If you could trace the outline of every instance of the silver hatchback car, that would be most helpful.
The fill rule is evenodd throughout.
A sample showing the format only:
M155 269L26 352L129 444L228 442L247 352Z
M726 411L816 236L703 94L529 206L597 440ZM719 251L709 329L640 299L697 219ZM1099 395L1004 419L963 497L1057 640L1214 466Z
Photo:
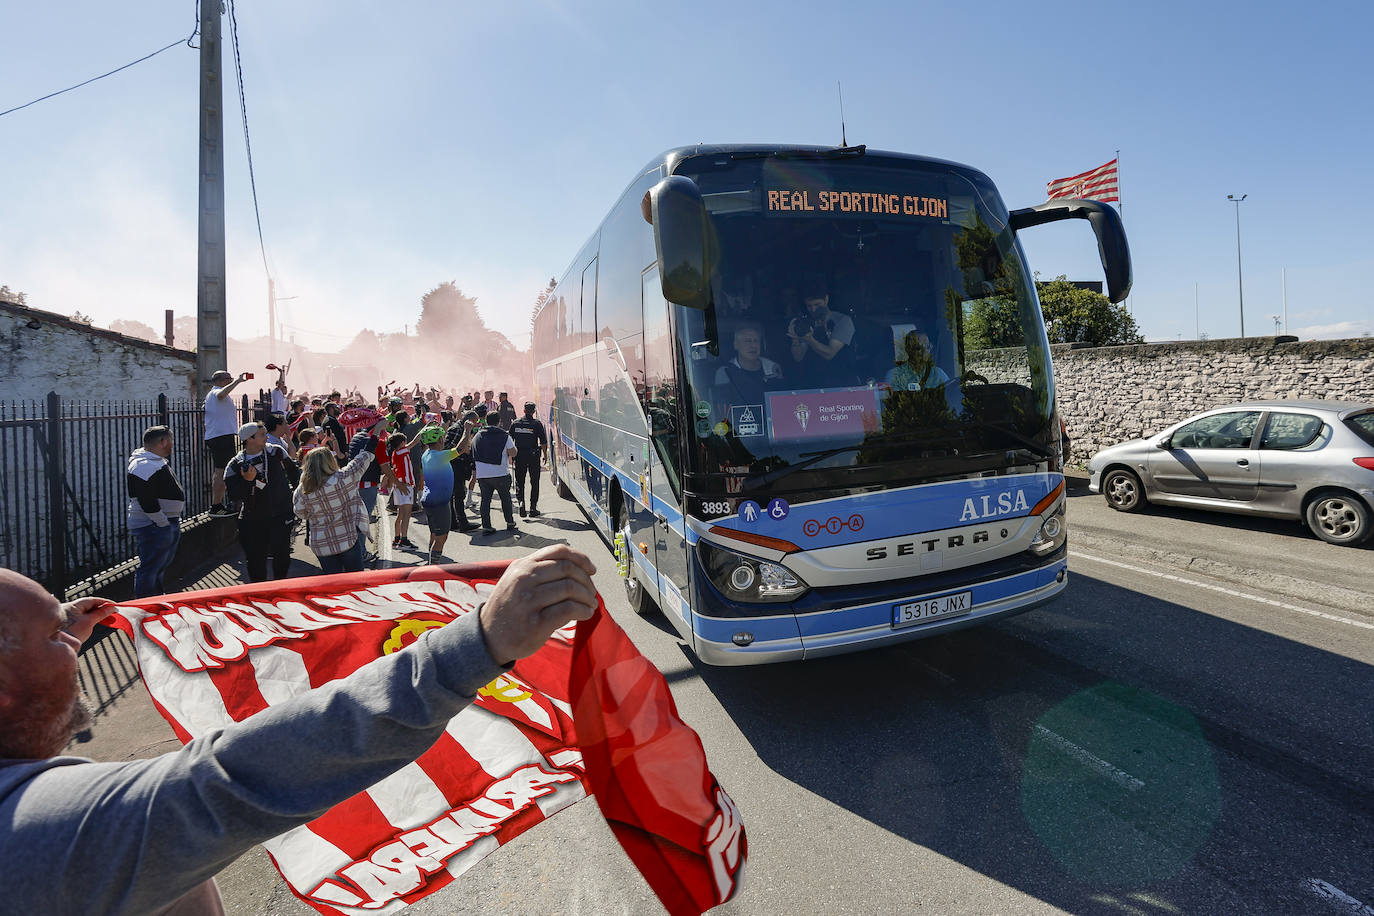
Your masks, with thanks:
M1374 533L1374 404L1311 400L1277 400L1239 403L1201 413L1148 438L1128 441L1097 452L1089 463L1091 492L1102 493L1111 507L1126 512L1139 510L1146 502L1268 517L1302 519L1317 537L1334 544L1354 547Z

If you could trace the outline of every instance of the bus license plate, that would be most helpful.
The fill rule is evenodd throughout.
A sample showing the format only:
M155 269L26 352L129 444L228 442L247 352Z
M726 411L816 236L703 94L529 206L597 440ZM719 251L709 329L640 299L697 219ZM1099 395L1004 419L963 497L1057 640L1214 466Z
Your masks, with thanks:
M959 616L970 612L972 607L971 590L960 593L945 595L902 604L894 607L892 624L893 628L899 628L917 625L937 619Z

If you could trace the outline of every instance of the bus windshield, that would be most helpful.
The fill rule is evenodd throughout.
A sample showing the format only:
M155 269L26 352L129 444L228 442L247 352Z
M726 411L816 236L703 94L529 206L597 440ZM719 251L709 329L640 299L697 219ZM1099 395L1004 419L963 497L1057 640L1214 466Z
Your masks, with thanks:
M699 492L789 491L944 479L1038 464L1051 458L1052 372L1040 307L1000 196L984 175L954 165L866 156L842 160L744 156L690 158L675 170L696 180L710 215L713 233L712 305L705 311L676 307L675 330L684 372L684 403L690 446L687 488Z

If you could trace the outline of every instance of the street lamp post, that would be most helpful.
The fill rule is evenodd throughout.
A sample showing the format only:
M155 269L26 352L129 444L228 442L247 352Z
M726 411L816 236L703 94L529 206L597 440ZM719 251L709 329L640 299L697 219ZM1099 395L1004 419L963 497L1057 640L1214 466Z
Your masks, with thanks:
M1227 199L1235 202L1236 218L1237 250L1238 284L1240 315L1240 337L1245 338L1243 299L1243 274L1241 266L1241 245L1240 236L1239 203L1246 199L1249 194L1243 194L1238 197L1228 194Z

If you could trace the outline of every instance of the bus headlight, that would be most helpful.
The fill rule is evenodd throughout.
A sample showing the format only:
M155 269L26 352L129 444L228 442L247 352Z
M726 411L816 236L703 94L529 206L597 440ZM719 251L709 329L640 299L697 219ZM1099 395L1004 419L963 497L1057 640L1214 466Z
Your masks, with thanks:
M1059 508L1044 518L1040 528L1028 549L1037 556L1044 556L1052 553L1059 549L1065 542L1067 537L1067 527L1065 521L1065 506L1062 502Z
M795 599L809 590L809 586L796 574L780 564L751 557L731 551L702 540L697 548L704 569L711 582L726 596L732 600L744 602L775 602Z

